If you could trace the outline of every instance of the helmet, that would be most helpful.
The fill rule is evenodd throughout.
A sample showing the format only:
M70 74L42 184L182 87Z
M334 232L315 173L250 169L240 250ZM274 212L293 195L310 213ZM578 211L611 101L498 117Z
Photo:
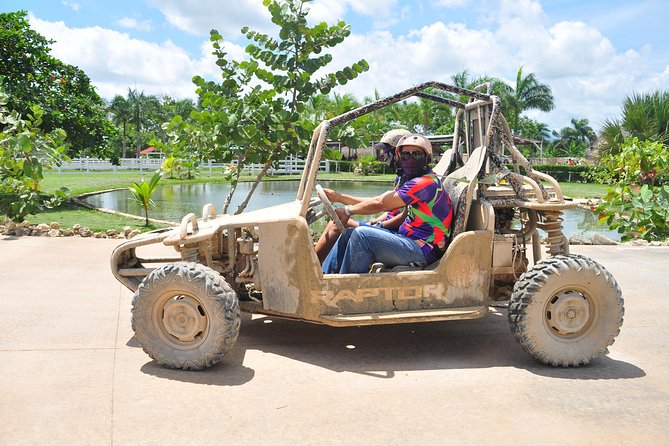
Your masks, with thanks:
M433 154L432 147L431 143L425 136L416 134L410 134L402 138L398 143L396 148L396 152L399 156L400 149L404 146L411 145L419 147L423 149L431 160Z
M412 134L408 130L402 129L394 129L385 133L382 137L380 141L382 143L388 144L393 148L397 147L398 142L404 137Z

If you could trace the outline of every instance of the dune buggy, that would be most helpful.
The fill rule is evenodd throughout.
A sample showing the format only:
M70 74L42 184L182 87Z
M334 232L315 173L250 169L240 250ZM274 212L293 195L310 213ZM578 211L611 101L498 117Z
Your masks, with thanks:
M111 265L114 276L134 293L132 308L132 329L145 352L164 367L196 370L216 364L235 344L240 328L240 311L320 323L338 327L482 318L494 300L508 300L508 319L513 336L525 351L542 362L555 366L579 366L605 354L621 328L624 310L621 289L608 271L590 258L569 254L569 244L561 229L562 212L576 205L565 199L556 180L534 169L516 146L496 96L491 94L488 83L469 90L437 82L426 82L320 123L313 134L294 201L237 215L218 215L211 203L204 206L201 218L192 213L184 216L178 227L150 232L122 243L112 254ZM325 195L316 193L320 159L330 129L413 96L435 101L455 109L455 126L451 145L434 168L448 191L455 209L450 246L440 261L422 268L373 264L367 274L323 274L315 252L310 224L327 214L337 219Z

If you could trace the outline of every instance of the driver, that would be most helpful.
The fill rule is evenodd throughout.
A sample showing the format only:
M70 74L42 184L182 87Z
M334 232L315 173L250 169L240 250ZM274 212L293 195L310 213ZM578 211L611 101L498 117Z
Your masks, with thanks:
M403 178L401 166L397 157L396 148L399 141L404 137L411 134L409 131L402 129L394 129L385 133L379 142L374 144L374 148L379 152L379 160L386 163L390 167L396 169L396 176L393 187L396 188L403 183ZM402 208L389 211L374 219L368 222L351 219L344 226L351 227L356 227L360 225L372 225L389 229L396 230L404 219L402 215ZM339 230L333 222L329 222L320 237L315 246L316 253L321 264L329 253L340 234ZM331 189L323 188L324 191L330 201L349 205L360 203L366 199L350 195L338 193Z
M347 229L346 233L341 235L323 263L322 268L324 273L367 273L372 262L381 262L390 267L401 265L423 266L433 263L441 257L447 246L453 214L450 199L437 176L429 167L432 156L432 146L428 139L421 135L413 134L405 137L400 141L396 149L396 154L400 159L405 182L395 190L335 210L344 225L348 223L352 215L370 215L399 208L406 207L406 216L399 227L398 232L362 225Z

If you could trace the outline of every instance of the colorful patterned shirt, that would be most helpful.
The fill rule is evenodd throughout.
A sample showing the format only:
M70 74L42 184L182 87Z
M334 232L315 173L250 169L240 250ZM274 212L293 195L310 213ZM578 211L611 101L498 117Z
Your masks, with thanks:
M386 212L386 216L385 221L392 219L394 217L399 214L403 212L403 208L398 208ZM402 177L399 173L394 180L393 189L396 190L401 186L402 182Z
M410 180L403 184L397 191L398 196L404 201L408 210L407 217L400 227L398 232L417 241L421 248L428 263L432 263L441 257L447 245L453 214L450 198L434 172L431 171L424 175Z

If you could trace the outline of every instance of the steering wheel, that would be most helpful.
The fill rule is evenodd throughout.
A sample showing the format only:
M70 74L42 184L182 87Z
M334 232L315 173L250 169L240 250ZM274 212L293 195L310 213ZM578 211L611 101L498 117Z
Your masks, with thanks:
M339 230L341 234L344 234L346 230L342 222L337 214L334 209L329 199L321 186L317 184L315 187L318 195L321 201L326 212L331 218Z

